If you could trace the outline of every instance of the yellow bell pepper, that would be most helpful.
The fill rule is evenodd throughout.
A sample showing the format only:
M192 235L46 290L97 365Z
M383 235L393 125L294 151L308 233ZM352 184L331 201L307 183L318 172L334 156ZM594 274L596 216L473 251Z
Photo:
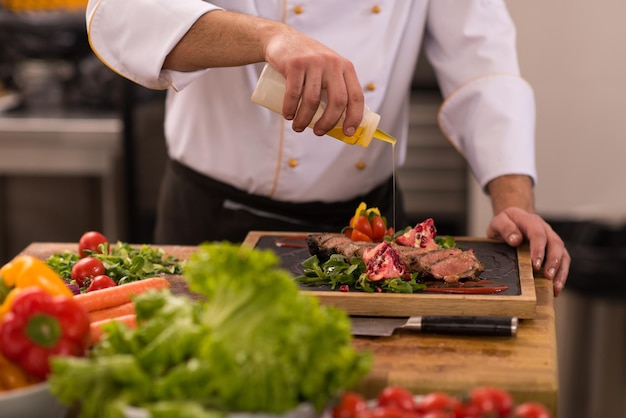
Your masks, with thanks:
M359 216L364 215L371 219L372 214L381 216L380 210L376 207L371 208L367 208L366 202L361 202L358 206L353 217L351 219L349 225L350 227L354 228L354 225Z
M10 310L14 299L21 289L33 286L39 287L51 295L64 295L70 297L74 296L64 281L56 272L43 261L35 257L27 255L19 255L0 269L0 303L0 320Z

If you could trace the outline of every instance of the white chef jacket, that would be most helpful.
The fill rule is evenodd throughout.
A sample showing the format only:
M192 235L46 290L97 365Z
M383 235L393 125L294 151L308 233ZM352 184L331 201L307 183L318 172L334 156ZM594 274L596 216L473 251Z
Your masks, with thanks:
M251 102L250 98L264 64L186 72L163 70L162 65L168 53L202 14L221 8L284 22L339 52L353 62L364 90L366 104L381 117L380 128L397 138L395 162L398 166L405 162L410 86L419 50L422 45L435 71L444 99L439 114L439 124L446 137L464 155L479 183L484 186L493 178L506 174L525 174L535 179L534 144L535 107L532 89L520 76L515 47L515 29L502 0L295 0L214 0L210 3L198 0L90 0L87 9L87 27L92 47L101 60L116 72L148 88L167 89L165 134L170 157L206 175L250 193L293 202L346 200L368 192L392 174L392 145L375 139L368 148L345 144L328 136L318 137L309 129L297 134L281 116Z

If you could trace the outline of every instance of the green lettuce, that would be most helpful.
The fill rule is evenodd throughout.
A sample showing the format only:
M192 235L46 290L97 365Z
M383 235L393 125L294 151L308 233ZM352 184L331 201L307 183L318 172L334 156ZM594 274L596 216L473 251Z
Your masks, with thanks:
M203 297L198 299L172 295L169 291L151 291L135 298L138 327L134 331L117 322L108 325L107 334L86 359L56 357L52 364L53 372L49 379L52 392L65 404L81 403L81 417L122 417L122 411L128 404L149 409L154 418L180 416L217 416L233 411L284 413L307 401L320 411L339 393L354 386L371 369L370 353L359 352L352 346L349 317L342 310L319 304L318 300L301 292L288 272L278 268L279 258L271 250L258 250L224 242L202 244L186 263L184 273L191 291Z

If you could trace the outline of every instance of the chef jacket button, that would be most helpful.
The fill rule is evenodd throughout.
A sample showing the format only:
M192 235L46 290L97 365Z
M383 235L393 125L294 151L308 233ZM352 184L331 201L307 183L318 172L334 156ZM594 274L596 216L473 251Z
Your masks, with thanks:
M374 91L376 88L376 84L372 82L366 85L366 90L370 91Z
M364 161L358 161L356 165L356 168L360 170L361 170L365 169L366 165Z
M302 6L298 5L299 6L295 6L294 11L295 14L302 14L304 10Z
M378 5L374 5L371 10L373 12L371 13L377 14L381 12L381 7Z
M297 159L293 158L288 161L288 163L289 167L294 168L298 166L299 162Z

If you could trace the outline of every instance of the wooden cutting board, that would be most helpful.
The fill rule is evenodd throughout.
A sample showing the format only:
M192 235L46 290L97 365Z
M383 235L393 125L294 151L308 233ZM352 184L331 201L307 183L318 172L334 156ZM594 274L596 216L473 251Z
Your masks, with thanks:
M536 298L532 266L527 245L514 249L503 243L481 238L456 237L457 245L465 249L472 248L480 260L485 264L486 268L481 278L497 283L505 283L508 287L507 291L490 294L464 294L430 293L399 294L385 293L345 292L319 287L300 286L302 290L318 298L321 303L338 307L353 315L398 317L432 315L464 315L515 316L528 319L536 317ZM310 256L308 249L303 247L303 239L306 234L290 232L251 231L242 244L255 248L273 249L281 258L282 266L296 276L301 273L301 263Z

